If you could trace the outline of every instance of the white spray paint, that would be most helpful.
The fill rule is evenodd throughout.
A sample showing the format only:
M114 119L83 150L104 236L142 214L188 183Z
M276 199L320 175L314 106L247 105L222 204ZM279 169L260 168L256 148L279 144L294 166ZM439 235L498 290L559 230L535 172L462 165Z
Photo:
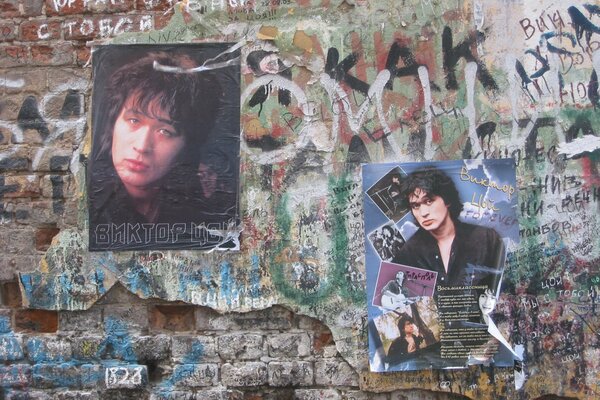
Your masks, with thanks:
M424 96L424 104L425 110L427 114L427 120L425 124L425 133L426 131L425 144L424 157L427 161L433 159L434 153L432 146L433 135L432 128L433 113L432 112L432 99L428 71L425 66L420 66L418 69L418 73L420 81Z
M0 77L0 87L11 88L21 88L23 87L25 83L24 79L21 78L17 79L12 79L4 77Z

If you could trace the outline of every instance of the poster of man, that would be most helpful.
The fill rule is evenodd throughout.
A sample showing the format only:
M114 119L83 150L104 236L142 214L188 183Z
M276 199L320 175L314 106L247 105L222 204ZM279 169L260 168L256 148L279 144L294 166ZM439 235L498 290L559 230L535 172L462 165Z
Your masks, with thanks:
M488 298L498 298L507 248L515 248L519 238L519 230L515 211L517 207L517 193L514 161L510 159L497 160L463 160L440 162L389 164L371 164L363 166L363 182L366 232L393 222L406 241L388 262L384 263L373 246L366 246L368 309L369 319L375 321L392 312L397 314L399 310L390 306L390 300L405 294L396 290L396 286L406 286L406 273L408 267L429 273L435 277L429 293L437 308L437 321L441 327L440 345L435 355L428 351L427 357L414 357L408 361L394 356L395 349L406 347L406 343L381 350L383 332L373 329L369 333L372 371L405 370L432 368L463 367L474 362L494 362L496 366L513 365L512 351L499 351L508 358L492 354L495 344L510 345L499 334L493 322L493 310L495 303ZM391 171L399 177L397 202L400 208L409 210L396 222L372 194L371 189L389 177ZM405 322L411 349L422 342L421 338L412 334L414 315ZM383 362L381 354L385 354L385 360L396 359L396 364ZM403 276L394 278L389 274L401 272ZM484 347L486 357L481 356Z
M92 150L88 164L89 246L91 251L110 250L175 249L237 249L239 232L238 199L239 164L239 51L230 51L232 45L207 43L184 45L112 45L95 48L93 54L94 88L92 110Z

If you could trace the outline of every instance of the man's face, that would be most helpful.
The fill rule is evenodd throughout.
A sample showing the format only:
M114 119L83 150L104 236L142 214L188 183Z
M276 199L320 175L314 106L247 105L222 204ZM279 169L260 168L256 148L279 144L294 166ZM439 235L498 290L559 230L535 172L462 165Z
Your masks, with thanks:
M422 228L428 231L434 231L451 219L448 209L449 205L446 205L442 197L438 196L431 196L419 188L417 188L409 197L409 204L414 217Z
M112 158L114 167L127 190L132 194L132 189L147 189L152 187L171 170L185 144L185 140L183 134L175 129L174 125L169 116L154 100L150 102L147 110L140 110L136 105L136 96L132 95L126 100L114 125L112 141Z
M406 321L404 325L404 331L406 335L413 334L415 329L415 327L413 323L409 321Z
M398 272L396 276L396 282L400 285L402 285L404 278L404 274L402 272Z

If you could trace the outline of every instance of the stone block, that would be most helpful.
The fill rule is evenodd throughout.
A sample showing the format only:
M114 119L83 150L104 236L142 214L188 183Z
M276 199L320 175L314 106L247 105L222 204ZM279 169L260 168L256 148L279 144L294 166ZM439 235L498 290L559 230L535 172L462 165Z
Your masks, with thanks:
M72 64L74 60L74 49L72 44L68 42L60 42L52 45L40 44L31 45L31 61L32 65L38 65L59 66Z
M31 17L38 16L42 15L42 9L44 2L44 0L23 0L22 5L23 3L23 10L24 16Z
M7 21L5 22L0 22L0 41L12 41L16 39L16 25L12 22Z
M81 385L82 389L97 389L102 386L105 378L105 367L100 364L84 364L80 366L81 374Z
M206 390L200 390L192 392L180 390L158 391L151 393L150 400L241 400L246 399L241 391L220 389L208 389Z
M8 366L0 365L0 387L30 387L32 383L32 367L27 364L16 364Z
M245 360L258 359L265 354L263 335L258 334L236 333L221 336L217 338L217 346L219 355L226 360Z
M313 384L314 380L314 373L312 363L303 361L294 361L292 362L270 362L268 365L268 373L269 385L278 387L297 386L309 386Z
M269 348L269 355L272 357L281 358L304 357L311 354L311 341L309 335L306 333L285 333L267 336L267 340Z
M122 321L126 321L129 330L132 331L145 332L148 328L148 311L147 306L140 304L135 304L131 305L117 305L108 307L104 307L104 316L105 320L112 319Z
M137 306L144 305L145 307L145 302L137 296L126 289L121 283L117 282L94 304L99 305L127 304L130 306L137 305ZM135 312L140 311L139 309L135 309ZM131 313L133 313L134 311L133 307ZM145 314L147 318L147 311Z
M145 387L148 383L148 373L146 365L120 364L119 365L109 366L105 367L105 387L108 389L140 389Z
M19 39L22 41L55 40L60 39L61 29L61 24L59 20L51 20L44 19L40 20L31 20L21 23L19 30Z
M0 280L13 280L16 276L17 271L21 272L30 271L34 270L37 266L41 257L39 256L4 255L0 255Z
M36 363L33 367L32 372L33 382L33 386L37 388L74 388L76 389L81 387L81 368L72 363L52 363Z
M27 340L26 348L27 346L27 353L29 360L35 363L54 363L66 361L71 359L72 353L71 345L69 341L56 337L32 337Z
M47 83L47 72L42 69L32 67L25 69L10 69L1 72L0 82L7 93L17 93L21 92L38 95L38 96L46 91Z
M133 349L138 361L139 362L158 361L170 359L171 349L171 341L169 336L165 335L155 335L153 336L148 336L134 337L132 345Z
M72 391L66 390L68 391L60 391L54 394L56 400L99 400L99 395L97 392L83 391Z
M104 340L102 337L96 336L90 336L82 337L78 336L73 337L71 341L72 353L72 357L77 360L96 360L100 358L100 353L101 345Z
M209 336L172 336L172 357L176 362L193 363L211 361L218 361L215 339Z
M337 390L333 389L296 389L295 392L295 399L298 400L342 400L342 396Z
M41 194L39 177L36 175L19 175L17 176L7 176L4 183L3 194L4 198L10 198L23 197L27 198L32 197L37 197Z
M221 370L221 383L226 386L231 387L244 387L261 386L267 384L268 380L268 373L266 364L261 362L240 362L242 363L231 364L227 363L222 365Z
M29 48L25 45L20 44L16 45L8 45L0 46L0 68L9 68L21 66L26 65L30 62L31 56L29 50Z
M175 366L173 372L173 376L178 387L197 387L216 386L218 382L219 369L217 364L206 364L180 364Z
M14 361L18 360L23 359L24 355L22 345L22 338L11 333L0 335L0 361Z
M339 386L358 386L358 375L350 365L345 361L333 359L334 360L327 360L317 361L315 364L316 385Z
M10 390L5 396L4 400L54 400L53 394L47 393L43 391L33 390L19 391L21 390Z
M58 315L57 311L25 309L15 311L15 331L25 332L54 333L58 331Z
M94 307L89 310L83 311L62 311L58 313L59 319L59 328L61 332L69 331L86 332L90 333L102 329L102 313L100 308Z
M150 325L152 329L159 330L177 331L177 332L194 330L195 323L194 318L194 306L154 306L150 312Z

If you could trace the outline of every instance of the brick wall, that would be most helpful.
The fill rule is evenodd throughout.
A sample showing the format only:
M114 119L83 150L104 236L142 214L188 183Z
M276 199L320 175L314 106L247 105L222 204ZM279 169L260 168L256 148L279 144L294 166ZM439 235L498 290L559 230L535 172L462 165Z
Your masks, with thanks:
M317 320L295 314L283 307L273 307L259 312L219 314L208 308L138 299L118 284L89 310L78 312L59 312L22 309L12 283L4 283L2 287L2 305L0 313L0 399L209 399L270 399L274 400L297 399L370 399L383 400L452 398L447 395L415 391L378 394L362 392L358 389L360 377L338 353L330 331Z

